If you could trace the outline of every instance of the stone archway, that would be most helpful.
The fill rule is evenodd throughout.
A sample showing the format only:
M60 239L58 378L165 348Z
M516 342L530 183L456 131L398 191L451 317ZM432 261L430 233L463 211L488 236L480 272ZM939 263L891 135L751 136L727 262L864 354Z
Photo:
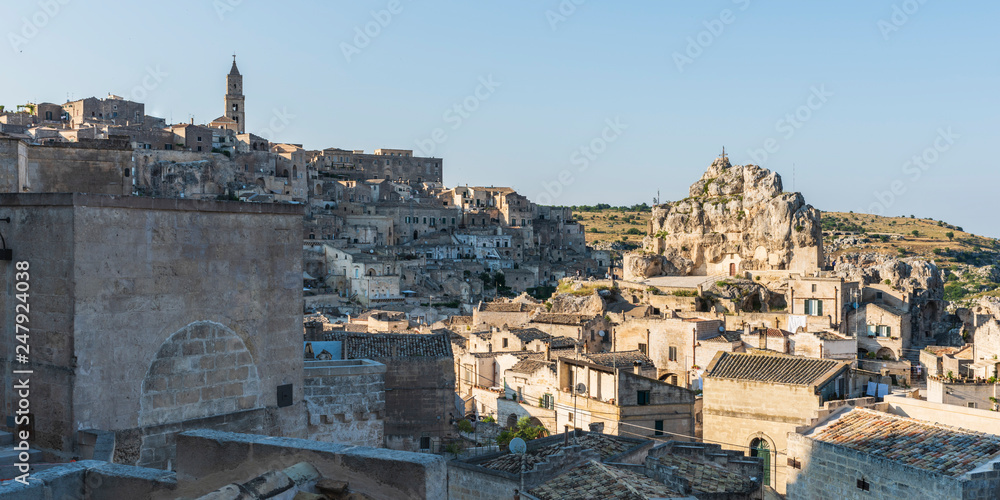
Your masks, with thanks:
M255 362L245 343L235 332L221 324L209 321L200 321L191 323L172 334L161 344L141 384L139 426L148 429L203 418L225 415L262 406L261 382ZM138 465L156 464L163 451L158 443L165 443L172 439L149 439L154 435L147 435L143 441Z
M876 359L883 359L896 360L896 356L892 349L888 347L881 347L876 353Z

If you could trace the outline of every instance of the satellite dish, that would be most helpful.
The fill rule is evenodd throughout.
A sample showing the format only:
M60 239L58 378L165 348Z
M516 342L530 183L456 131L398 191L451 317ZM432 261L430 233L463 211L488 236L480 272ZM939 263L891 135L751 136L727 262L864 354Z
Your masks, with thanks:
M522 438L516 437L510 441L509 445L509 449L512 453L523 454L526 452L526 442Z
M576 389L577 393L584 393L587 391L587 387L585 383L581 383L577 384Z
M605 336L605 332L604 330L600 330L598 333L600 337L604 337Z

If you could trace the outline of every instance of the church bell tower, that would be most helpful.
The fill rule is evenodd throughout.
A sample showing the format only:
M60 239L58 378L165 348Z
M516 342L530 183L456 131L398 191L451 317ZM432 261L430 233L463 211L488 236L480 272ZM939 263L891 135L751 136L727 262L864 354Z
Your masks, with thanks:
M232 66L227 78L227 91L225 97L225 116L237 122L237 129L238 133L245 133L245 98L243 94L243 80L236 64L236 57L234 53Z

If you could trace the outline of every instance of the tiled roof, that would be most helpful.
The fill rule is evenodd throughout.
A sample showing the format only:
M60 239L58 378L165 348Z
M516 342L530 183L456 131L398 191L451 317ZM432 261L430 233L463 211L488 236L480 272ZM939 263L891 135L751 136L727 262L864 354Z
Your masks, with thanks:
M554 361L547 361L543 359L538 359L530 357L524 357L508 370L519 373L530 374L535 372L543 368L549 368L554 374L556 370Z
M717 342L730 343L734 342L741 341L741 332L735 331L725 331L717 335L700 340L702 342Z
M577 444L583 448L593 449L599 453L602 460L625 452L635 446L635 442L625 441L609 435L589 433L575 438ZM521 460L519 454L508 453L478 464L487 468L513 473L518 473L521 469ZM535 450L529 450L525 455L525 470L532 470L536 464L545 461L546 457L558 453L563 447L561 441L560 443L542 447Z
M851 340L850 338L840 335L834 332L826 331L814 333L819 339L827 341L838 341Z
M452 316L445 320L445 323L451 326L466 325L471 325L472 321L472 316L468 316L456 315L457 316Z
M810 385L819 381L846 363L832 360L777 354L751 354L720 352L710 365L706 377L723 378L797 385Z
M890 460L916 468L949 476L961 476L1000 454L1000 437L948 426L931 423L856 407L820 430L814 439Z
M569 500L588 499L629 500L646 500L658 498L673 498L682 496L664 484L646 476L626 469L591 461L566 472L531 490L530 494L542 500Z
M519 302L515 303L507 302L482 302L479 308L480 311L489 312L525 312L529 309L527 305Z
M660 464L673 468L674 475L686 479L691 482L691 487L697 491L707 493L746 492L756 487L749 477L740 474L713 463L696 462L678 455L666 454L658 458Z
M365 335L349 334L344 337L344 350L346 359L367 359L401 357L452 357L450 338L444 334L369 334Z
M621 351L585 354L584 357L594 364L610 367L629 368L633 366L635 361L639 361L643 367L654 367L655 365L651 359L640 351L636 350L634 351Z
M547 324L570 325L580 326L587 320L592 318L583 315L575 314L553 313L538 313L531 321L533 322Z
M509 332L525 343L535 340L547 340L552 338L552 335L535 328L526 328L524 329L510 329Z

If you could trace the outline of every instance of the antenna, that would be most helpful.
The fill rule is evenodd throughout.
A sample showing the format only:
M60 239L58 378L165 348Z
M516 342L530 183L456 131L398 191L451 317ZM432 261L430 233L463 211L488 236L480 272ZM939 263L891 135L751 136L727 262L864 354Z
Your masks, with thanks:
M795 192L795 165L793 162L792 173L792 192Z

